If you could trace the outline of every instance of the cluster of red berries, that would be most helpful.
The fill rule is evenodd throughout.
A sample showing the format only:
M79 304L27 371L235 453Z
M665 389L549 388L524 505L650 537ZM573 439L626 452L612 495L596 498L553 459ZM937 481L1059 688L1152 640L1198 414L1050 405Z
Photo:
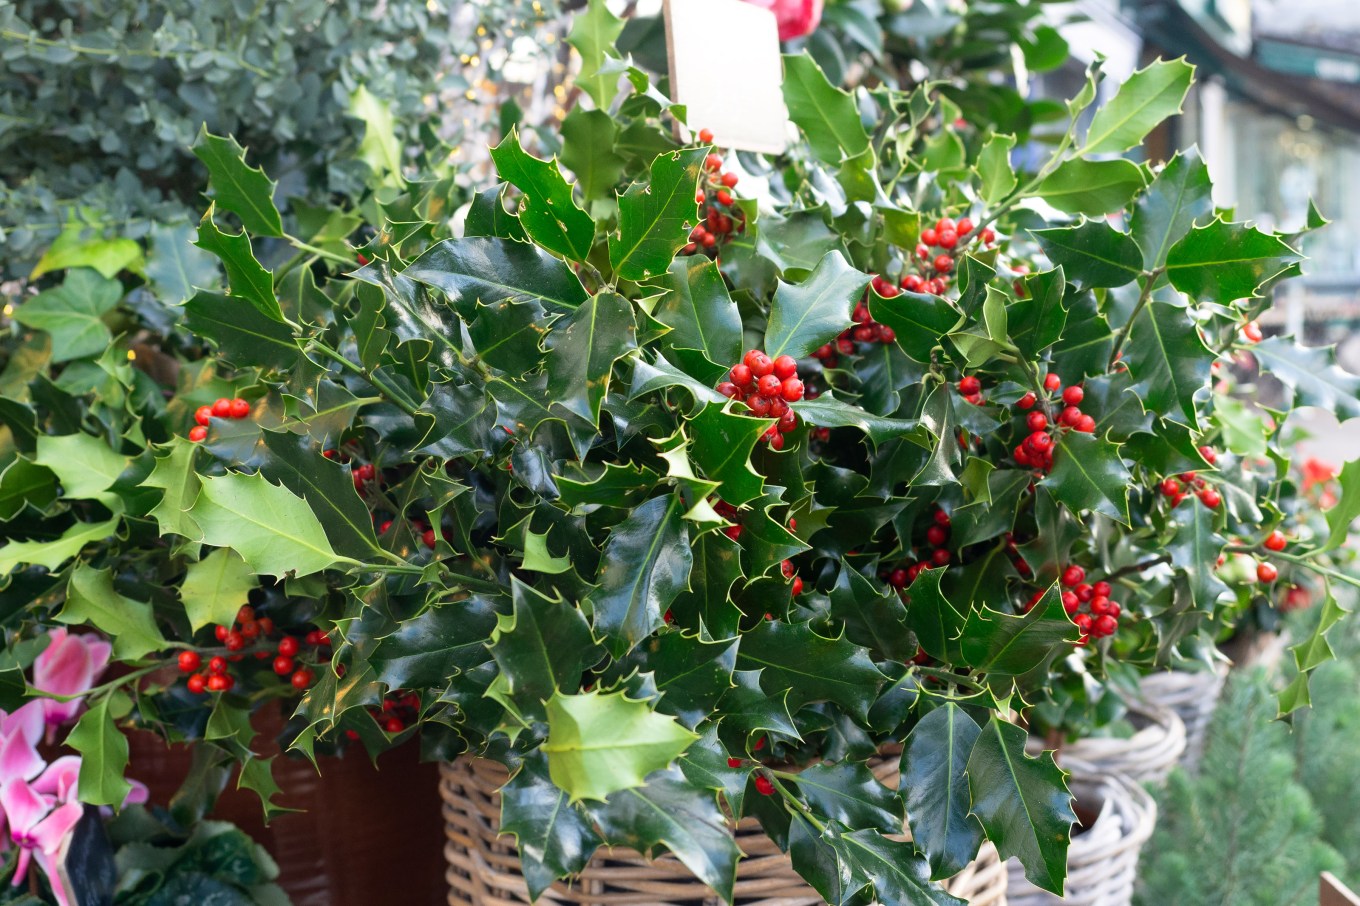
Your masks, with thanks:
M1297 586L1290 586L1281 597L1278 603L1278 609L1282 612L1291 612L1305 609L1311 605L1311 597L1307 589Z
M426 522L417 519L412 521L412 527L415 534L419 536L425 547L433 550L437 541L437 535L434 529ZM376 528L380 536L387 533L393 526L393 520L388 519L380 522ZM448 533L444 532L444 538L448 541Z
M731 368L727 380L719 383L716 388L718 392L730 398L743 400L755 415L777 419L776 424L770 427L762 437L775 451L784 447L783 435L797 428L797 416L789 404L802 399L805 392L804 383L798 378L796 360L785 354L772 359L760 350L749 350L741 362Z
M1169 499L1171 507L1177 507L1192 490L1203 505L1211 509L1217 509L1223 500L1220 493L1194 472L1185 472L1175 477L1167 477L1160 482L1159 489L1164 496ZM1202 446L1198 449L1202 457L1212 466L1216 461L1217 455L1211 447Z
M267 616L258 616L249 604L240 608L233 626L220 625L214 626L214 636L230 654L225 656L217 655L209 659L206 675L198 672L203 663L199 651L187 650L178 654L178 668L182 673L191 674L185 682L189 692L200 694L206 691L229 691L235 684L228 664L241 661L247 646L273 635L275 628L273 620ZM296 659L301 647L297 636L283 635L274 651L262 646L252 653L257 660L273 659L272 668L277 675L290 677L291 684L300 691L311 685L315 677L312 669L298 666ZM331 641L324 632L312 629L303 640L314 647L329 646Z
M937 220L935 227L922 230L919 242L915 250L918 261L927 262L936 275L948 274L954 269L955 256L963 245L975 238L983 245L992 245L996 238L993 230L985 228L974 237L975 226L969 217L965 217L956 222L946 216ZM904 282L903 288L911 289ZM921 279L924 285L924 275Z
M205 439L212 418L233 419L243 419L249 416L251 409L250 402L240 398L219 398L211 405L200 406L195 412L194 417L196 424L188 433L188 439L192 442L200 442Z
M797 596L802 594L804 587L803 579L797 575L795 567L791 560L782 560L781 567L782 574L786 579L791 580L791 591L793 596ZM771 617L767 613L767 618Z
M1111 600L1112 586L1108 581L1100 581L1093 584L1087 583L1084 569L1076 565L1070 565L1061 573L1060 582L1065 589L1062 593L1062 603L1065 611L1081 631L1077 646L1086 646L1091 639L1111 636L1117 631L1122 608L1118 602ZM1031 598L1026 610L1030 609L1043 595L1042 589Z
M931 515L931 522L927 527L925 533L925 542L931 549L928 555L917 561L904 563L888 572L884 578L891 587L900 591L909 587L923 569L948 566L952 561L953 555L947 546L951 532L951 516L937 505Z
M716 255L718 243L729 241L733 235L745 232L745 212L736 205L732 190L738 182L737 174L722 171L723 157L711 152L705 159L702 184L696 193L695 203L705 207L703 221L694 227L690 234L688 243L680 252L685 255L701 253ZM710 130L704 129L699 131L699 140L705 144L712 144L714 137Z
M1258 321L1251 320L1244 323L1240 330L1240 335L1244 342L1251 344L1255 344L1261 342L1264 337L1262 330Z
M1013 451L1014 459L1019 465L1045 472L1052 468L1055 440L1049 432L1050 424L1048 415L1043 410L1033 410L1039 398L1033 391L1024 394L1016 404L1019 409L1029 411L1024 421L1029 434ZM1079 407L1085 395L1081 386L1075 385L1062 389L1061 379L1051 372L1043 380L1044 394L1057 394L1061 389L1061 397L1045 399L1045 407L1052 406L1056 409L1060 399L1062 407L1053 427L1084 433L1094 433L1096 428L1095 418L1081 412ZM960 391L966 399L970 396L965 390L980 392L980 385L963 386L966 377L960 383Z
M369 713L380 726L389 734L399 734L418 719L420 703L419 697L416 693L397 690L388 694L384 699L380 708L368 708ZM357 738L357 733L351 730L346 732L351 739Z

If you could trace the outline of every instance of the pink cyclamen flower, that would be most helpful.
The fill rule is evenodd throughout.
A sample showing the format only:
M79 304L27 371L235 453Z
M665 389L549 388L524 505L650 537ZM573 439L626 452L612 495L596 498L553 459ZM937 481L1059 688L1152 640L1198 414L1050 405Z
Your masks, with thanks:
M83 814L83 806L75 799L58 805L54 797L41 794L27 781L14 779L0 787L0 806L8 819L11 839L19 846L18 861L12 885L17 887L23 882L31 859L36 857L44 872L52 882L52 886L59 903L66 904L66 894L58 880L56 857L71 832Z
M108 664L112 646L106 641L92 634L70 634L63 628L56 628L49 632L50 644L36 659L33 670L33 686L38 690L56 695L80 695L89 690ZM66 701L41 699L47 725L54 726L72 720L78 713L82 702L79 698Z
M818 26L823 13L824 0L746 0L755 5L768 9L774 12L778 26L779 38L782 42L810 35Z

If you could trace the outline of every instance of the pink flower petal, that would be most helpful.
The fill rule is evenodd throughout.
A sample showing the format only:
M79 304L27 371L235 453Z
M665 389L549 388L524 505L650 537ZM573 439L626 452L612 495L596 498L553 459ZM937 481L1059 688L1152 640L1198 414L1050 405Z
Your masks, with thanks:
M36 745L42 737L44 728L44 701L40 699L33 699L14 711L0 719L0 735L8 735L17 730L32 744Z
M38 778L32 782L33 788L40 793L55 796L60 802L78 797L77 786L81 760L81 756L67 755L54 760Z
M94 666L90 651L87 647L83 636L67 635L63 629L51 630L52 643L39 655L34 664L34 687L45 692L61 695L76 695L88 691L94 680Z
M51 808L52 800L39 794L28 783L21 780L10 780L0 787L0 806L4 811L10 823L12 836L16 841L29 835L34 826L39 823Z
M40 756L32 742L27 739L24 733L16 730L6 735L0 736L0 781L6 788L12 785L20 784L37 776L46 766L45 760Z
M84 806L76 801L70 801L56 808L33 828L31 835L37 847L46 853L51 854L59 850L64 840L83 816Z

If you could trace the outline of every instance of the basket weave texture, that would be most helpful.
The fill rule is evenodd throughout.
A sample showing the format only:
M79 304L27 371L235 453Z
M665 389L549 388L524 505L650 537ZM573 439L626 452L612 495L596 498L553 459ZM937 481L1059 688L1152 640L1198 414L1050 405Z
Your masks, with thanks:
M1227 673L1226 667L1209 671L1167 671L1149 675L1143 678L1140 687L1142 695L1150 702L1173 710L1185 724L1186 748L1181 758L1181 764L1191 771L1195 771L1203 751L1206 733L1221 695Z
M1008 898L1011 906L1128 906L1132 901L1138 860L1142 848L1153 832L1157 813L1155 802L1140 784L1126 776L1110 775L1092 766L1073 761L1065 757L1063 766L1073 772L1069 785L1079 805L1095 806L1099 802L1099 815L1092 825L1072 839L1068 854L1068 871L1064 898L1032 886L1025 877L1023 868L1014 858L1005 863L1010 875Z
M1160 784L1177 764L1186 749L1187 742L1185 725L1176 713L1163 705L1147 702L1134 701L1128 704L1129 718L1138 728L1131 737L1089 737L1076 740L1062 748L1061 759L1065 765L1070 760L1090 765L1100 772L1122 775L1140 783L1147 782ZM1040 741L1031 739L1030 748L1043 746Z
M442 765L440 786L447 837L445 849L450 906L523 906L530 902L513 838L499 836L500 799L498 789L509 779L506 769L498 763L479 759L462 759ZM556 883L537 901L541 904L578 904L582 906L717 906L722 902L675 857L667 853L652 860L625 848L602 848L573 884ZM825 901L795 872L789 859L752 818L742 820L735 829L735 839L745 857L739 861L734 900L743 906L819 906ZM976 906L1006 906L1007 872L991 843L985 844L977 859L942 887ZM899 780L897 757L870 762L879 780L894 788Z

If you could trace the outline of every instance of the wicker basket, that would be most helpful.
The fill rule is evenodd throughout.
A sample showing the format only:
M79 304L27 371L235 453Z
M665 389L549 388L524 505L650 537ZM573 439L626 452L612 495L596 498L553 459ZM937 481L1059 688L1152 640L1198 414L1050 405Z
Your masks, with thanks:
M1187 671L1167 671L1146 676L1141 683L1141 693L1148 702L1171 709L1180 717L1185 726L1186 746L1180 763L1192 772L1196 769L1203 750L1206 733L1221 694L1227 674L1226 667L1220 666L1212 670L1191 672Z
M1133 895L1138 859L1142 848L1153 832L1156 818L1156 805L1146 790L1130 778L1109 774L1093 766L1065 759L1064 767L1074 772L1069 784L1077 799L1078 807L1098 805L1099 811L1093 823L1073 838L1068 853L1068 873L1063 898L1034 887L1024 876L1023 868L1014 858L1006 863L1010 876L1008 898L1011 906L1129 906Z
M500 807L498 790L509 777L504 767L488 760L463 759L442 765L440 789L444 805L450 906L522 906L530 902L513 839L498 837ZM543 894L538 903L592 906L717 906L721 901L678 860L667 853L651 861L630 849L601 849L571 886L559 881ZM818 906L824 902L793 869L789 859L752 818L738 823L734 837L745 857L739 862L734 901L743 906ZM975 861L942 886L975 906L1006 906L1007 873L993 846L987 842ZM874 772L885 785L895 787L899 779L897 757L874 760Z
M1062 762L1075 761L1090 765L1102 773L1124 775L1137 782L1161 783L1177 764L1186 747L1186 733L1184 724L1174 711L1164 706L1143 702L1132 702L1128 704L1129 718L1137 730L1131 737L1091 737L1079 739L1063 748L1060 755ZM1031 738L1029 748L1035 752L1042 747L1042 741Z

